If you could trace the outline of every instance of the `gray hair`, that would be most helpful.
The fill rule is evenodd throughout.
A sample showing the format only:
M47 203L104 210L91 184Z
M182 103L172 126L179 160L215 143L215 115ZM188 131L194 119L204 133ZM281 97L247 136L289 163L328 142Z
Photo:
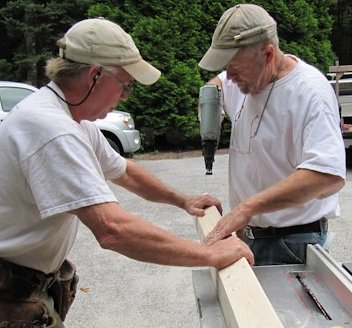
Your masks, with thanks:
M66 59L59 57L56 58L53 58L48 60L46 64L45 72L47 77L58 85L60 86L73 80L80 80L92 65L83 63L76 62ZM105 70L111 73L115 73L116 67L107 66L101 67Z
M75 62L59 57L53 58L48 60L46 64L45 71L47 77L54 82L59 85L66 83L71 80L80 79L87 71L91 65L80 63Z
M267 45L270 44L275 45L273 46L278 47L279 45L279 41L278 36L275 36L271 38L263 41L258 42L254 44L246 46L246 48L251 49L255 52L259 51L262 47Z
M242 48L240 49L247 49L251 51L252 53L256 55L257 54L261 51L263 47L269 44L271 44L275 47L278 48L279 44L279 39L277 35L273 37L272 38L249 45Z

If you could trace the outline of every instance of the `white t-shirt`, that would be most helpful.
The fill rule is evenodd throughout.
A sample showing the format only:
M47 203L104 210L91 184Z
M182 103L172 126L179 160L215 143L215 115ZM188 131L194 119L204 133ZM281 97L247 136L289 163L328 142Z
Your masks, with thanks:
M236 94L240 92L236 84L226 79L226 74L222 73L218 76L222 81L222 88L224 96L224 105L232 122L232 130L229 151L229 191L230 207L234 207L242 201L269 187L292 174L297 168L306 169L339 176L345 179L346 170L344 145L341 133L337 101L333 90L326 78L315 68L295 57L298 63L294 70L283 78L276 81L270 97L268 98L272 84L270 84L259 94L246 96L245 101L243 94L229 100L226 94ZM326 198L312 200L302 205L274 212L253 216L249 225L263 227L271 226L278 227L297 225L312 222L322 217L331 218L339 216L338 193ZM269 99L258 129L258 124L267 99Z
M66 257L75 239L79 221L77 217L67 212L86 206L107 202L117 202L114 195L107 184L106 179L116 178L124 174L126 167L126 160L113 151L94 123L86 121L78 123L73 120L67 105L63 102L48 88L44 87L18 104L10 113L0 127L0 252L0 258L48 273L58 269ZM51 81L50 86L63 96L59 88Z
M244 100L245 96L240 90L236 84L226 78L227 74L225 70L218 75L218 76L221 81L222 85L221 87L222 91L221 96L221 105L224 109L229 117L229 118L233 117L239 111Z

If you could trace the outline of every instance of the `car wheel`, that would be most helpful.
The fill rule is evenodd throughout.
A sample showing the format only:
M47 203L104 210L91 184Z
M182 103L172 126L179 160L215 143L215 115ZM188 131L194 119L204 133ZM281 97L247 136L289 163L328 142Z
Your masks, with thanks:
M122 154L122 150L116 142L111 139L107 137L106 138L110 145L114 150L120 154Z

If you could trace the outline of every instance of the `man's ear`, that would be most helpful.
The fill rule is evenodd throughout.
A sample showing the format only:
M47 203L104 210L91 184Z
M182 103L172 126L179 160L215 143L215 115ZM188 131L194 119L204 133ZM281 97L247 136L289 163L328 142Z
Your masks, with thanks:
M271 44L267 44L264 48L264 52L266 59L266 63L268 63L272 61L274 53L274 46Z

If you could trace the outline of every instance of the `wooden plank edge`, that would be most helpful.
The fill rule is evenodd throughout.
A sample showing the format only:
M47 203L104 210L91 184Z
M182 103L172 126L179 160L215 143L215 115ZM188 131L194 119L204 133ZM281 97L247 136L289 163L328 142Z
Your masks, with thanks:
M223 312L224 316L229 328L252 328L259 327L282 328L284 327L262 287L248 262L245 258L241 258L240 260L221 270L217 270L213 268L210 269L213 280ZM221 217L216 207L214 206L207 209L205 217L195 217L195 223L199 239L203 240L206 235L211 231Z

